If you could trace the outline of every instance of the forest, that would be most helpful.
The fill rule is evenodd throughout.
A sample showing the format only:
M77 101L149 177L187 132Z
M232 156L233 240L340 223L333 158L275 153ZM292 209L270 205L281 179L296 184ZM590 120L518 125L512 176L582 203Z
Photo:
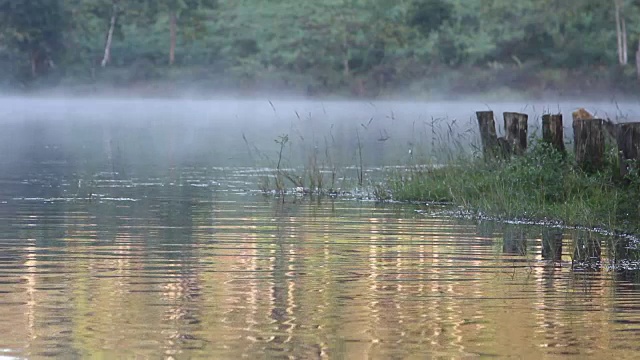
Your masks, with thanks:
M314 96L337 95L364 97L381 97L399 93L427 96L494 92L498 94L518 92L533 96L555 95L578 96L607 93L634 94L639 88L640 1L621 0L331 0L315 1L279 0L0 0L0 88L11 91L61 87L146 89L153 88L168 92L184 87L208 91L276 89Z

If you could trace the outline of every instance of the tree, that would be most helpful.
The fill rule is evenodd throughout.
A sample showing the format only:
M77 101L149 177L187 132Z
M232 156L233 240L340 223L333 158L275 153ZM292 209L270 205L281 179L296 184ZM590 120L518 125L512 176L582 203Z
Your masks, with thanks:
M428 36L433 32L439 30L442 25L450 20L453 14L453 5L445 0L416 0L411 5L410 15L408 21L409 25L418 29L424 36Z
M21 53L27 56L29 60L31 77L34 78L54 67L57 58L61 56L64 51L63 40L63 33L65 29L65 12L60 0L36 0L24 1L0 0L0 29L7 44L15 48Z
M112 0L112 10L110 19L109 24L109 30L108 28L105 44L104 55L100 65L104 68L107 64L110 59L111 49L112 42L117 19L119 11L118 0Z
M527 74L546 69L604 68L627 63L629 41L635 45L640 33L640 3L636 0L591 0L571 1L549 0L327 0L314 2L287 0L0 0L0 67L19 70L5 71L0 77L9 81L14 72L32 79L44 75L55 67L56 74L93 81L101 79L122 83L164 76L162 70L153 66L167 63L191 68L183 73L198 79L212 71L224 73L228 80L250 84L258 80L330 91L340 87L353 89L360 83L382 85L411 81L448 71L456 71L468 68L499 70L509 67L527 69ZM120 69L95 73L98 68L107 66ZM504 71L507 76L526 73ZM616 76L627 76L629 72L619 71Z
M226 54L234 60L236 70L244 74L284 72L296 77L316 82L323 87L349 84L383 61L385 56L408 46L405 38L408 30L405 20L408 6L401 2L386 0L328 0L320 2L281 0L266 3L259 0L221 1L220 17L218 33L227 38Z
M178 34L178 27L183 24L183 28L189 28L203 31L202 22L206 19L207 15L206 11L217 8L217 0L148 0L146 4L148 12L147 17L156 18L161 14L167 14L169 22L169 65L175 64L175 57Z
M626 23L624 13L624 0L614 0L615 18L616 26L617 46L618 60L620 65L626 65L628 61L627 36Z

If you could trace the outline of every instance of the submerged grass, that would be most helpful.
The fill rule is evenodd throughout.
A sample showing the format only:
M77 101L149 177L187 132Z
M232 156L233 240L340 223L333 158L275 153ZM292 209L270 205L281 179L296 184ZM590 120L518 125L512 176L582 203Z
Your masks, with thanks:
M545 221L556 220L571 226L576 225L591 227L599 227L626 232L640 233L640 178L636 172L624 179L619 178L616 150L609 151L608 166L604 171L592 174L584 172L572 164L572 156L562 154L539 141L523 156L507 160L488 162L478 158L460 158L443 167L415 167L391 173L387 179L387 186L395 200L406 201L447 202L491 216Z
M267 170L262 174L259 184L260 190L265 194L275 194L280 196L284 199L284 194L293 193L297 195L328 195L335 196L343 192L339 186L345 184L346 177L338 173L346 171L346 167L338 165L338 152L332 124L327 136L319 136L314 127L314 119L310 113L305 117L295 111L296 121L292 122L288 133L281 134L273 140L277 144L276 161L269 155L251 144L243 133L243 139L247 147L249 155L256 165L258 161L268 168L274 167L272 171ZM274 104L268 101L276 117L280 117ZM361 173L358 179L362 179L362 165L360 165ZM258 155L259 159L254 158L254 154Z

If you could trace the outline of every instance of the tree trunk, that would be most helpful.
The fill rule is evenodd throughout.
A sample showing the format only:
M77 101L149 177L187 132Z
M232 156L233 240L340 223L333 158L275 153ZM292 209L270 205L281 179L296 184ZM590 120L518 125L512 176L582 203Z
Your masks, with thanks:
M627 63L626 36L626 24L624 18L621 14L623 3L622 5L622 0L614 0L615 12L616 31L617 39L617 46L618 60L620 65L624 65Z
M177 14L173 9L170 13L170 40L169 61L169 65L173 65L175 61L175 54L177 38Z
M31 77L35 78L38 74L38 55L36 51L37 50L31 50L31 55L29 60L31 60Z
M31 53L31 74L33 78L36 78L37 74L37 67L38 55L36 50L32 50Z
M343 44L344 48L343 68L343 73L345 78L348 78L350 74L349 57L349 50L347 46L348 46L346 40L345 40Z
M103 58L101 62L101 67L105 68L111 57L111 48L115 26L116 24L118 8L117 4L117 0L113 0L112 7L112 12L109 29L107 35L104 52Z
M348 56L345 56L344 60L343 58L343 72L345 77L348 77L350 73L349 62Z
M618 0L614 0L614 7L615 7L614 11L615 15L616 28L617 48L618 62L621 63L621 45L622 43L621 38L621 34L620 15L619 2Z
M345 27L345 33L343 36L342 42L343 58L342 63L343 61L343 73L346 79L350 74L350 70L349 61L350 56L349 45L347 35L348 28Z
M623 52L622 61L622 65L627 65L628 63L628 52L627 39L626 22L624 18L624 17L621 18L622 30L622 54Z
M636 68L638 77L640 80L640 39L638 42L638 49L636 53Z

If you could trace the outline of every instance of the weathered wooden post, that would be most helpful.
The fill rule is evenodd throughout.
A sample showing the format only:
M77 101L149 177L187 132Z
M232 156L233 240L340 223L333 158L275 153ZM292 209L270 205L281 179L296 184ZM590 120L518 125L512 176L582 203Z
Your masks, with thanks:
M542 116L542 133L543 141L551 145L555 149L563 153L565 152L564 136L563 131L563 121L562 114L546 114Z
M562 246L563 234L562 230L554 229L544 229L542 235L542 250L541 254L543 259L547 260L560 261L562 257Z
M479 126L481 139L483 150L485 160L492 159L497 155L498 151L498 142L497 138L493 111L477 111L476 114Z
M588 172L594 172L602 169L604 164L605 140L604 120L594 118L588 113L583 108L573 113L574 146L576 162L579 167Z
M617 134L616 138L619 152L620 168L620 174L623 179L634 169L637 169L640 164L640 122L635 122L633 123L623 123L617 125Z
M503 239L503 253L507 254L511 254L524 255L527 253L527 245L526 236L524 231L522 227L516 226L507 225L504 230Z
M520 155L524 154L527 148L528 119L528 115L526 114L511 112L504 112L503 115L504 120L505 136L507 141L510 145L513 154Z
M627 260L631 258L635 252L634 247L629 238L623 237L607 237L607 248L609 252L608 257L615 261Z
M597 269L600 268L601 262L602 250L601 241L599 237L587 231L578 230L574 236L574 249L572 262L572 266L574 266L576 262L581 266L589 266Z

